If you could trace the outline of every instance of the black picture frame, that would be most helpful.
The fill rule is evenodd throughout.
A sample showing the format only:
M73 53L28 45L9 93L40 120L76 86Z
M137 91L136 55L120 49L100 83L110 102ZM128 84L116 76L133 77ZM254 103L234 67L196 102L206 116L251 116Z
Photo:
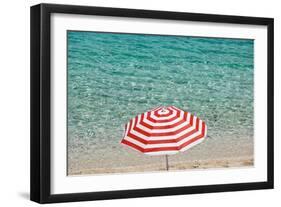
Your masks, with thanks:
M274 103L273 99L274 93L274 73L273 69L274 35L274 19L268 18L220 15L191 13L129 9L66 5L46 4L40 4L31 7L31 34L30 38L31 46L31 127L31 144L30 159L31 163L30 184L30 200L40 203L46 203L113 199L153 196L160 196L186 194L205 193L231 191L253 190L258 189L272 189L274 186L274 149L273 145L274 127ZM50 51L50 34L51 30L50 15L53 13L59 13L124 17L190 21L199 22L244 24L253 25L262 25L267 26L267 73L268 77L267 82L267 115L267 125L268 129L267 134L267 182L255 182L232 184L206 185L200 186L175 187L131 190L96 192L75 193L69 194L51 194L51 177L50 173L51 167L50 152L51 148L50 137L51 123L50 104L51 98L50 81L51 77L50 70Z

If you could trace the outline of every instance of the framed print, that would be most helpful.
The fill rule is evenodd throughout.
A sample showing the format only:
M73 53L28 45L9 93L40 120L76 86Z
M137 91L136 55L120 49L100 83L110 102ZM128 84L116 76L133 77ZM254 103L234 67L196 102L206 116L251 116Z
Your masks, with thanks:
M233 16L112 8L46 4L41 4L31 7L31 200L42 203L94 200L201 193L262 189L273 189L273 18Z

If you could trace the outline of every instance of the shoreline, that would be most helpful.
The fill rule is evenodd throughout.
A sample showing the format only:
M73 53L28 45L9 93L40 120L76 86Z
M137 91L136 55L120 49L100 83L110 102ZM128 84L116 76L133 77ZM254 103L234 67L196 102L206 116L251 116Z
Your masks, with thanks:
M208 159L202 160L186 161L174 162L170 163L169 167L169 171L176 171L206 169L223 169L249 167L254 167L254 160L252 156L246 157L227 158L221 159ZM165 163L160 163L156 164L150 164L135 166L120 167L110 168L85 168L78 171L69 171L67 176L80 176L103 175L111 174L130 173L138 173L159 172L163 172L167 171Z

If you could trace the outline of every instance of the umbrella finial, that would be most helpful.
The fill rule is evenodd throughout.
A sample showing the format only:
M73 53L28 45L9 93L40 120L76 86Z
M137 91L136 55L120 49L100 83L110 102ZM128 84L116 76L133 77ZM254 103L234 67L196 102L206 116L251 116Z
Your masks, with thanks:
M160 112L159 110L160 114L164 114L169 112L168 111L167 107L163 106L162 105Z

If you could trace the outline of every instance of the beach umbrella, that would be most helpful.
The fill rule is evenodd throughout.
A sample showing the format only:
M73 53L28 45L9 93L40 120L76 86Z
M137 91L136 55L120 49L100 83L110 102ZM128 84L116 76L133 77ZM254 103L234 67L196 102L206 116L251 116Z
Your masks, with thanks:
M125 126L125 131L121 143L147 155L165 155L166 159L166 168L169 169L168 160L168 155L184 151L202 142L207 135L207 127L205 122L188 112L182 110L174 106L164 107L161 106L141 114L130 120Z

